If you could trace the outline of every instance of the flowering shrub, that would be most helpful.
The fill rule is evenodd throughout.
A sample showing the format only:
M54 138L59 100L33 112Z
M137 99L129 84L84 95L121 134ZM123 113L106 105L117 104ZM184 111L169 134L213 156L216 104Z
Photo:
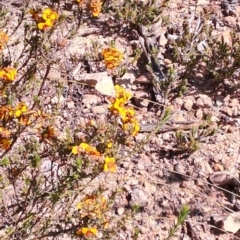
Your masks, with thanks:
M34 9L32 9L29 11L33 18L37 23L38 28L41 30L45 30L49 28L53 27L53 26L55 22L58 18L58 14L54 11L49 8L48 8L44 10L40 16Z
M102 8L102 4L103 4L101 0L90 0L89 7L90 11L91 11L93 16L98 17L100 13Z
M121 63L123 59L123 53L121 53L118 49L110 47L106 48L107 49L102 50L102 53L106 67L109 69L113 69L119 66Z
M132 97L130 93L125 91L125 89L117 85L115 86L116 94L115 98L112 98L111 100L111 104L109 107L109 109L113 114L118 115L119 115L123 124L123 129L132 132L132 136L136 136L140 129L138 122L135 117L135 112L133 108L131 107L126 107L125 105L130 99Z
M104 171L109 172L116 172L116 167L115 160L112 156L112 158L108 157L105 157Z
M101 11L103 2L100 0L89 0L88 5L86 2L86 0L75 0L79 3L79 7L82 8L86 6L87 4L88 8L91 12L94 17L98 17Z
M85 143L81 143L79 146L75 146L72 148L72 152L73 154L77 154L81 153L91 155L99 156L101 155L97 150L95 147L88 145L90 144Z
M10 83L14 81L16 77L17 71L16 69L9 66L10 67L6 67L0 70L0 78L3 83Z
M84 227L82 228L77 231L77 234L82 235L84 235L84 237L89 238L90 238L97 235L97 229L93 227Z

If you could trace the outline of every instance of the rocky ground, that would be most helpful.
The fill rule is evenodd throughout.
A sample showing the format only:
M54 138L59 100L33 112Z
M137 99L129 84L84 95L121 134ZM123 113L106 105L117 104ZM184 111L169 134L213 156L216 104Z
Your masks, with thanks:
M107 234L100 231L96 239L167 239L171 227L176 223L181 207L187 204L190 208L190 214L171 239L188 240L240 239L239 231L240 227L239 217L240 213L239 183L240 153L240 130L239 77L237 69L232 79L222 79L223 84L213 88L204 74L199 67L186 83L186 91L178 97L175 89L166 93L156 90L150 72L145 68L146 56L142 55L143 60L134 62L133 52L136 47L143 48L137 35L124 23L116 28L116 22L109 12L102 12L98 18L81 17L80 27L76 27L79 21L74 21L77 6L66 1L43 1L35 2L29 1L30 5L59 7L59 11L66 16L66 23L58 26L50 39L59 49L52 48L47 60L54 62L49 72L47 79L41 89L39 100L47 113L55 116L54 123L58 130L59 138L64 138L66 133L62 129L73 129L87 119L105 120L109 103L107 95L111 95L114 82L99 55L103 46L107 46L110 41L114 41L117 48L124 52L124 61L127 71L123 76L119 76L114 81L133 93L132 104L136 110L141 129L140 133L134 138L134 145L125 147L121 150L117 173L101 173L95 178L82 180L81 186L74 186L73 191L78 193L66 195L54 205L49 204L48 197L43 197L39 202L32 199L27 202L21 199L27 176L31 179L34 175L23 155L15 159L14 166L26 167L22 173L11 179L9 171L13 168L0 167L2 177L0 231L1 239L82 239L74 234L78 223L75 207L83 195L89 194L104 185L104 194L112 200L112 205L107 214L111 220ZM234 31L239 35L240 4L236 1L222 1L200 0L196 1L170 0L162 13L163 18L155 31L161 64L167 76L166 68L172 67L181 74L182 66L170 58L169 39L183 32L183 21L193 24L195 30L197 19L209 11L208 22L214 29L214 34L227 44L231 45L230 31ZM18 61L20 76L28 70L23 64L28 55L19 57L24 51L24 42L13 45L19 39L24 38L24 23L13 32L18 23L22 8L27 1L10 2L0 4L11 11L7 15L11 21L5 26L12 35L9 44L13 46L3 51L3 57L10 57L12 62ZM52 156L48 147L42 147L45 154L40 165L38 172L46 181L40 188L51 191L51 186L58 182L65 173L67 157L59 160L57 156ZM17 97L30 105L34 102L31 96L37 93L40 88L29 85L29 90L25 92L22 81L18 80L22 95ZM36 231L34 227L42 224L39 219L48 219L51 225L45 233ZM167 107L171 108L171 114L167 122L158 128L154 127L161 119ZM31 133L26 131L15 141L18 147L30 139ZM39 62L36 77L41 78L46 70L46 64ZM234 91L227 91L224 87L228 81L237 85ZM26 226L32 217L35 225L29 228ZM32 20L27 14L23 21L30 24ZM177 131L183 132L180 137L175 136ZM29 203L24 207L19 203ZM8 152L4 157L15 153ZM139 207L133 212L134 206ZM73 36L69 37L72 30Z

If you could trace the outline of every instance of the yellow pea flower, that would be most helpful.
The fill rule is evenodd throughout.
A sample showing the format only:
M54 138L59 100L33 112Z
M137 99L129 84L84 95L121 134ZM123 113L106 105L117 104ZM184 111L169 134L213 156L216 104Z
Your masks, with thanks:
M98 17L100 13L102 8L102 4L103 4L101 0L91 0L89 5L90 11L91 11L93 16Z
M116 172L116 167L115 160L114 158L106 157L105 158L104 171L109 172Z
M102 54L104 59L105 64L108 69L112 69L119 66L121 63L123 59L123 53L121 53L118 49L110 47L106 48L107 49L102 50Z
M10 83L14 81L15 77L16 77L17 71L15 68L10 67L6 67L0 70L0 77L2 81L2 82L6 83Z
M97 234L97 229L93 227L84 227L80 229L76 232L78 233L76 234L83 235L88 238L91 237L96 236Z

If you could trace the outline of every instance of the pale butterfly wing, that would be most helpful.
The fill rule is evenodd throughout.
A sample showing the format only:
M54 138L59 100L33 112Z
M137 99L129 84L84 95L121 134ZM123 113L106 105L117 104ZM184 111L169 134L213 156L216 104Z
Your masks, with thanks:
M113 97L115 96L115 91L113 82L111 77L107 76L101 79L101 81L97 82L96 86L95 84L95 89L104 95L110 96Z

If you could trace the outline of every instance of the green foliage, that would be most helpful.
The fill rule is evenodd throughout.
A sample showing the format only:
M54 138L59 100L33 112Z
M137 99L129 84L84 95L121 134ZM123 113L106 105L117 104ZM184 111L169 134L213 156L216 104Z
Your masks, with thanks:
M181 209L179 214L177 218L177 221L170 230L169 233L168 237L164 239L166 240L170 240L172 238L179 228L181 226L185 223L184 222L189 214L190 212L190 207L187 205L183 205Z

